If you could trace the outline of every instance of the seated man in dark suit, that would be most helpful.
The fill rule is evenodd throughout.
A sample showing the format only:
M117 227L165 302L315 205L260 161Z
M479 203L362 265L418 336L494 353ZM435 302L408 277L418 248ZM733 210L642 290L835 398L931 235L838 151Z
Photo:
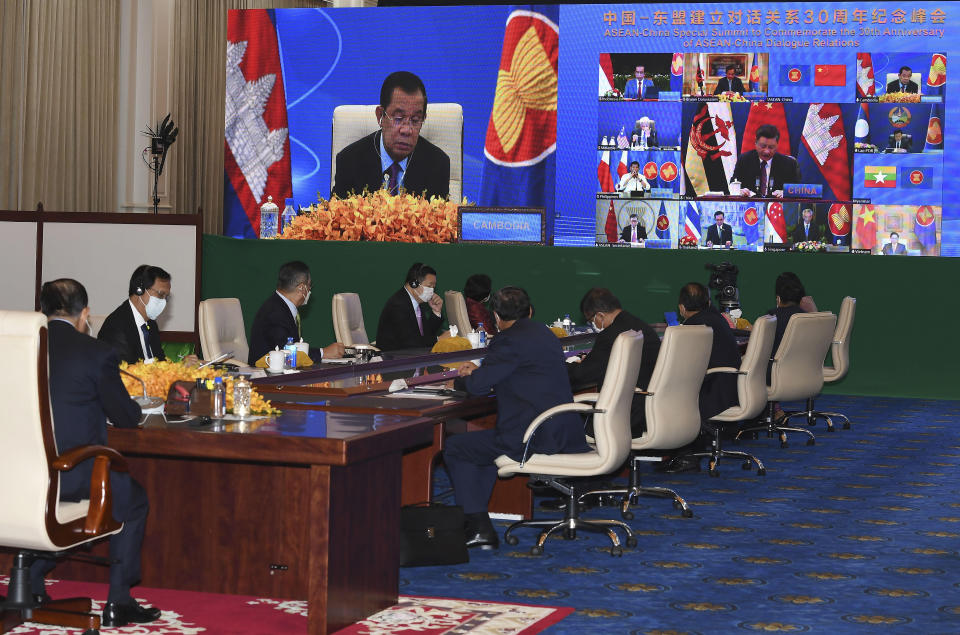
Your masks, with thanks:
M728 66L725 70L725 77L719 80L713 94L718 96L725 92L734 92L742 95L745 90L744 86L740 78L736 76L736 66Z
M49 388L57 447L60 453L85 445L107 445L107 418L117 427L136 428L141 418L141 410L128 394L120 378L118 357L110 346L85 334L89 312L86 289L75 279L59 279L43 284L40 296L41 311L48 316ZM161 617L160 609L140 607L129 591L140 580L140 555L149 505L145 490L127 472L110 471L112 514L115 520L123 523L122 531L109 537L110 581L107 602L103 610L102 626L117 627L132 623L148 623ZM93 463L89 460L60 475L59 494L61 501L78 501L89 498ZM43 579L55 566L56 560L37 558L30 567L31 590L38 601L49 601Z
M646 390L658 357L660 346L660 338L651 326L623 309L619 300L610 290L603 288L592 288L583 298L580 305L585 320L600 331L590 352L579 363L568 363L567 368L571 386L575 388L593 386L601 388L614 342L620 334L628 330L641 331L644 337L640 369L636 384L639 389ZM644 395L635 394L631 410L631 428L634 437L640 437L645 430Z
M161 268L148 265L141 265L135 269L130 280L128 290L128 300L124 302L106 318L98 333L97 338L112 345L121 360L130 363L135 363L139 360L166 360L160 340L160 331L156 320L166 306L167 298L171 292L171 275Z
M798 222L791 236L791 242L796 243L808 241L819 241L823 238L820 226L814 223L814 211L810 208L802 209L800 222Z
M806 294L805 290L799 278L792 272L783 272L777 278L775 284L776 308L769 311L768 315L773 315L777 318L777 322L771 356L775 356L790 319L795 314L805 312L800 303ZM770 378L770 364L768 368L768 385Z
M522 439L528 424L544 411L559 404L572 402L573 398L566 372L564 355L559 340L547 327L528 318L532 308L525 290L515 287L505 287L493 295L493 311L500 333L493 339L480 368L468 362L461 366L454 387L474 395L485 395L492 391L496 395L498 408L496 428L451 436L447 441L444 460L453 485L457 504L463 507L467 522L467 543L468 547L497 548L499 539L486 510L497 476L496 457L505 454L517 460L521 459L524 447ZM588 452L582 418L573 412L555 416L532 437L531 453L550 454Z
M705 325L711 327L713 331L712 345L708 368L723 367L739 368L741 361L739 347L727 320L710 304L709 290L700 283L690 282L682 288L679 296L678 309L684 325ZM739 403L737 387L737 376L729 373L714 373L706 376L701 387L699 398L699 407L702 420L706 420ZM699 471L699 457L682 457L667 463L665 472ZM700 437L687 446L676 451L677 455L705 450L706 446L704 438Z
M264 301L254 317L249 344L248 364L253 365L268 352L278 347L282 349L286 344L289 337L299 342L302 338L299 308L307 304L311 293L312 281L308 266L300 261L292 261L280 266L276 291ZM309 347L308 354L313 361L318 362L325 358L331 359L342 358L345 346L337 341L325 347Z
M335 180L332 194L344 199L352 193L359 194L365 189L372 192L384 188L395 194L401 186L409 193L447 199L449 194L450 159L441 149L419 135L426 115L427 99L425 87L419 77L407 71L397 71L387 76L382 85L376 115L380 130L349 145L336 155Z
M644 116L635 122L635 127L631 136L631 149L643 147L648 148L659 147L657 133L652 120L648 117Z
M381 312L378 323L377 336L377 346L384 351L413 348L423 348L432 347L439 339L437 335L443 321L441 313L443 298L434 292L438 278L434 268L420 263L414 263L407 273L403 287L390 297ZM448 337L450 332L446 331L440 337Z
M784 183L802 183L798 161L792 156L778 153L780 133L776 127L770 124L758 126L755 137L755 149L741 154L737 161L732 179L740 182L742 196L767 196L782 197Z
M639 219L637 214L631 214L629 220L629 225L625 226L621 233L619 242L626 243L642 243L647 237L646 231L644 227L639 225Z
M909 66L901 66L898 72L898 78L887 84L886 93L919 93L919 87L917 83L911 80L912 75L912 71Z
M897 130L889 136L888 143L888 148L892 150L898 150L908 152L910 152L912 148L912 135L905 135L902 130Z
M624 98L629 99L644 99L655 100L659 99L659 90L650 78L646 78L645 73L645 68L642 64L635 67L634 78L627 81L624 93Z
M899 234L896 232L891 232L889 242L883 245L880 252L884 255L906 255L907 251L905 245L899 242Z
M729 247L732 245L732 227L724 221L725 216L723 212L718 211L714 214L715 218L715 224L711 225L708 229L706 237L706 246L721 245Z

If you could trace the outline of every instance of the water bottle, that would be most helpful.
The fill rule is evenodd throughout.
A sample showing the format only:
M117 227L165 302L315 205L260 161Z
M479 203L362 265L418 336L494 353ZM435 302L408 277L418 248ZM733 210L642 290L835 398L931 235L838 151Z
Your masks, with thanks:
M223 418L226 413L226 387L223 382L223 378L218 376L214 379L212 414L212 418Z
M240 375L234 380L233 399L233 413L237 416L242 418L250 414L251 388L250 383L245 375Z
M286 360L285 364L287 368L295 369L297 365L297 355L298 347L293 337L288 337L284 349L286 353Z
M563 327L567 334L571 334L573 323L571 319L570 314L566 314L562 322Z
M479 335L479 347L486 347L487 343L487 336L483 322L479 322L477 328Z
M267 202L262 205L260 209L260 232L259 236L261 239L268 238L274 238L277 236L278 224L278 214L279 210L276 204L273 203L272 196L267 196Z
M288 197L285 201L285 206L281 218L282 225L280 231L281 234L288 228L297 214L296 213L293 206L294 200Z

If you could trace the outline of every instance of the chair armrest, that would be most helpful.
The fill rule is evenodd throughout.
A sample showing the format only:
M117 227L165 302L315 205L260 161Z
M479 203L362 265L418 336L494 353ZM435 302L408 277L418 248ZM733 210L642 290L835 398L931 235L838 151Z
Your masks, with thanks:
M572 412L580 414L592 414L605 412L604 410L595 408L583 403L568 403L555 406L543 412L531 422L526 430L523 438L524 448L519 467L523 467L529 454L530 445L534 434L540 425L544 423L556 415L568 412Z
M717 373L738 374L743 375L748 374L745 372L733 367L715 367L707 370L706 373L708 375Z
M114 449L104 446L82 446L71 450L53 460L52 467L59 471L68 471L84 460L93 458L94 462L91 478L89 501L89 505L82 533L86 536L97 536L112 531L118 526L112 515L112 498L110 484L109 471L128 472L128 465L124 457Z
M595 403L599 398L599 393L581 393L583 394L574 395L574 402L580 403L587 402Z

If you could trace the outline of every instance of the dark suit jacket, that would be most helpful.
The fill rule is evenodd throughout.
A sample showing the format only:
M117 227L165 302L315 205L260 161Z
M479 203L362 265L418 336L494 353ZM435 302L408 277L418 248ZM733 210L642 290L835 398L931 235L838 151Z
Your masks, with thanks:
M738 77L733 78L732 83L728 81L727 77L722 77L718 82L713 94L718 95L722 94L723 92L732 91L742 95L745 90L742 80Z
M581 362L567 364L568 376L573 387L602 386L613 345L619 335L628 330L634 330L643 333L644 339L639 373L637 379L636 386L641 389L646 389L655 366L660 348L660 339L656 332L649 324L625 311L621 311L610 325L597 335L591 352ZM631 426L634 438L640 436L645 430L645 416L644 395L635 394L633 400L631 411Z
M768 186L770 191L782 189L785 183L802 183L800 170L797 160L789 155L777 153L772 159L769 174ZM761 163L756 149L742 154L737 161L733 177L740 182L742 187L750 190L757 194Z
M404 286L388 299L380 315L377 330L377 347L385 351L401 349L433 347L437 340L437 334L442 324L442 318L435 315L429 305L425 303L420 304L423 327L423 334L420 333L416 315L409 294Z
M901 142L900 147L908 151L912 149L912 136L904 134L901 138ZM896 141L893 134L890 134L888 140L888 148L896 148Z
M626 242L631 242L632 236L632 228L629 224L623 228L621 234L620 239ZM647 236L644 226L638 224L637 229L637 234L638 240L645 240Z
M624 97L632 99L659 99L659 89L653 82L651 78L644 77L644 93L642 97L640 95L639 85L636 78L632 78L626 82L625 88Z
M888 83L886 91L888 93L897 93L901 92L900 80L897 79ZM919 93L919 87L917 83L911 80L907 82L905 93Z
M904 244L898 242L896 249L892 250L890 243L884 244L880 252L885 255L905 255L907 252L906 248Z
M646 142L648 148L657 147L659 146L656 130L651 130L648 134ZM636 143L639 144L642 137L641 129L636 128L631 132L630 141L631 145L634 145L633 135L637 135L637 139Z
M274 292L271 296L266 299L256 313L251 330L249 346L248 364L253 365L268 352L278 346L282 349L286 344L288 338L293 337L295 342L300 340L301 334L298 330L296 322L287 305L278 293ZM308 349L308 354L314 362L319 362L322 358L321 348L312 346Z
M732 243L733 236L732 233L732 228L728 223L723 223L722 229L718 234L716 222L710 225L707 231L707 236L706 240L713 243L715 245L722 245L729 241Z
M522 438L527 427L534 418L551 407L573 401L561 344L556 336L544 325L525 318L517 321L493 339L481 366L469 376L458 378L454 385L475 395L488 394L491 390L496 394L498 410L496 426L497 441L505 447L512 448L507 454L516 460L520 460L523 450ZM585 438L583 418L575 413L565 413L554 417L543 424L533 437L532 451L546 454L584 452L589 450Z
M359 194L366 188L372 192L378 190L382 187L384 179L379 148L379 130L347 146L337 154L335 178L333 193L342 198L349 196L351 192ZM445 199L449 196L450 160L442 150L421 136L409 158L403 178L403 186L408 193L417 194L426 191L427 197L438 196Z
M82 445L107 445L107 417L116 427L135 428L141 417L140 408L132 400L123 385L118 371L119 359L110 346L76 330L71 324L58 320L51 320L48 325L49 375L49 386L57 447L60 454ZM89 486L93 462L89 459L61 476L61 500L78 500L89 497Z
M98 333L97 339L106 342L112 346L121 360L130 363L135 363L144 358L143 351L140 340L140 333L133 315L134 310L127 299L107 317ZM166 361L160 338L160 330L155 320L147 320L149 331L149 343L155 358L159 361Z
M808 236L804 232L804 224L801 217L801 219L796 226L791 236L791 242L796 243L806 241L818 241L823 239L823 235L821 231L821 226L816 223L814 218L810 225Z
M713 328L713 337L711 353L708 367L730 367L739 368L741 361L738 344L726 319L714 307L709 307L684 320L684 325L705 325ZM728 408L738 404L737 375L725 373L716 373L705 377L700 393L700 410L702 419L706 420Z

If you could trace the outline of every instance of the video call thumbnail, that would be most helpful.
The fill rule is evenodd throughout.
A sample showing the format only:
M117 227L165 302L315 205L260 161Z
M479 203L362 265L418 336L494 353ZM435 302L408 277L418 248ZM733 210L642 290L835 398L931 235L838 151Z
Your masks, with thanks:
M926 205L884 205L862 204L854 206L854 222L852 234L852 251L859 253L869 253L883 255L937 256L940 252L942 229L942 207Z
M857 75L856 98L860 101L876 101L890 103L898 103L943 102L946 88L946 54L925 52L912 53L904 52L889 53L879 52L857 52Z
M643 200L598 196L596 204L596 245L601 246L628 246L664 249L677 248L679 237L683 235L683 228L678 225L679 210L682 203L676 200L651 199Z
M600 53L599 99L629 100L640 101L646 100L680 101L683 54L678 53Z
M714 97L731 101L738 101L763 99L768 91L770 53L740 52L726 52L722 53L684 53L682 91L683 97Z

